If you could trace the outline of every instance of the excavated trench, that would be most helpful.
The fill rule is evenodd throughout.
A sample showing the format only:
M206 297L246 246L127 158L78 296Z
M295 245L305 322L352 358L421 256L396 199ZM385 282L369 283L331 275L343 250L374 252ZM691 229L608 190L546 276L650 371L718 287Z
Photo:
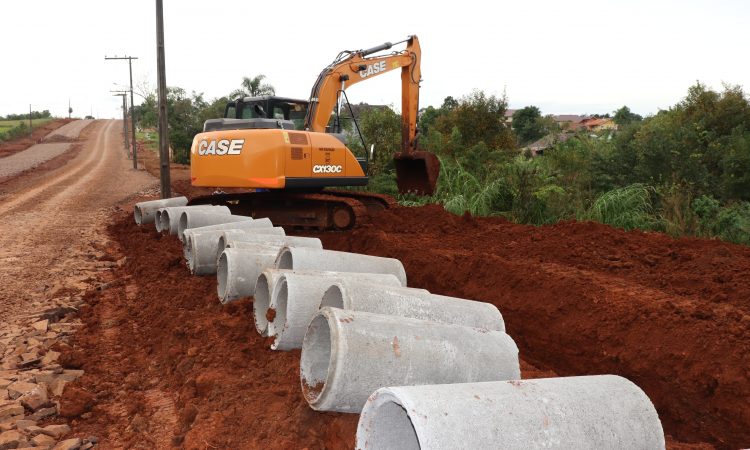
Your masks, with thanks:
M436 206L391 210L373 218L371 223L350 232L319 234L325 248L399 258L406 268L410 286L424 288L434 293L491 302L502 311L507 329L520 348L523 377L612 373L628 377L644 390L656 406L665 429L669 449L736 448L750 445L750 353L750 249L716 241L670 238L664 235L622 231L591 223L565 223L539 228L512 224L502 220L452 216ZM81 315L85 323L70 352L95 356L81 359L86 374L78 384L97 398L92 417L75 423L75 433L110 437L110 444L143 449L167 436L172 444L192 448L353 448L358 415L313 412L307 405L299 386L299 351L275 352L269 349L271 341L255 332L251 301L243 300L222 307L216 297L216 278L191 276L184 265L179 240L159 235L150 227L135 227L129 211L119 211L108 231L117 244L108 250L119 257L128 256L125 265L112 273L113 280L128 277L125 284L90 294L89 306ZM154 397L171 399L174 418L164 418L163 401L153 402Z

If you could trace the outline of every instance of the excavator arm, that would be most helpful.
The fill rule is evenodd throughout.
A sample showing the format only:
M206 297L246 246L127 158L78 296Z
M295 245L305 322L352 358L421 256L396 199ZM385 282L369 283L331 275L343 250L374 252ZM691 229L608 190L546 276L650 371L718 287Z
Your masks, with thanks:
M381 51L391 49L394 44L388 43L364 50L342 52L334 61L321 72L311 92L308 110L305 120L305 129L317 132L325 132L334 108L338 108L342 97L342 92L352 85L400 68L402 89L402 137L401 152L394 156L397 174L397 183L401 192L410 192L429 195L434 192L439 170L439 161L435 155L418 149L417 126L419 99L421 50L417 36L411 36L404 41L408 44L404 50L381 56L368 56Z

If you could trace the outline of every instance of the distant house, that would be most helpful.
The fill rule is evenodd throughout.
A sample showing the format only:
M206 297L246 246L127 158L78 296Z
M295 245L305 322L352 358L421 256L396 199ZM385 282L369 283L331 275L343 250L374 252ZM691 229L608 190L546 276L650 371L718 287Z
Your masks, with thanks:
M532 156L538 156L543 155L545 150L553 146L557 143L566 141L574 135L571 133L561 133L556 135L550 134L524 147L524 150L528 150Z
M512 122L513 114L518 110L516 109L506 109L504 117L504 121L505 125L509 128L512 128Z
M587 116L567 114L561 115L553 115L553 118L558 125L562 130L568 130L575 131L581 128L581 123L585 120L587 120Z
M607 130L616 130L617 126L612 118L588 118L580 122L580 126L583 130L595 132Z

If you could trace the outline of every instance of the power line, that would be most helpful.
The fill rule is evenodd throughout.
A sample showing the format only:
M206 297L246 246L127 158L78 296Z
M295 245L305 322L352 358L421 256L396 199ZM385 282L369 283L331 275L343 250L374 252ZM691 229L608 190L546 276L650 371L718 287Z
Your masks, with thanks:
M131 129L133 161L133 168L137 170L137 150L135 128L135 109L133 93L132 63L132 59L138 59L138 57L129 56L117 57L119 56L109 57L105 56L105 60L128 60L129 65L130 83L130 92L131 114L130 113L131 121Z

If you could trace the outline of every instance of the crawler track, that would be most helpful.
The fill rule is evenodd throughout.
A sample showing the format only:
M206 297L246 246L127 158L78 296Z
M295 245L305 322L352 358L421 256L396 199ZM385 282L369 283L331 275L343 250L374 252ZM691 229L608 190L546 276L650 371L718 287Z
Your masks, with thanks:
M230 208L233 214L270 218L274 224L285 227L314 230L348 230L368 220L371 215L398 205L393 198L386 195L352 191L326 190L317 193L301 192L270 192L217 194L192 198L189 205L207 204L224 205Z

